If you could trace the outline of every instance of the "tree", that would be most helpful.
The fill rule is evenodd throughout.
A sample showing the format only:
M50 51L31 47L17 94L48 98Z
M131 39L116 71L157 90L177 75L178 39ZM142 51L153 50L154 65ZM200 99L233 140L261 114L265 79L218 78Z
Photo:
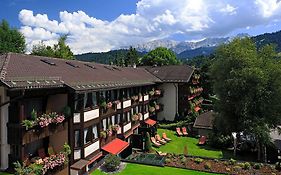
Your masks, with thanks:
M269 134L271 129L276 128L281 122L281 104L280 100L281 94L281 66L280 61L276 59L276 54L272 46L266 46L257 51L255 44L248 38L244 39L236 39L229 44L219 47L215 55L215 60L211 70L211 75L214 81L214 90L219 100L217 102L215 108L219 114L216 119L216 129L223 133L242 132L254 135L257 143L259 152L258 157L259 159L264 146L270 142Z
M150 135L147 131L146 133L145 140L145 151L150 152L152 151L152 144L150 139Z
M151 66L158 65L156 66L169 65L175 65L180 63L179 59L178 61L175 54L175 53L168 49L163 47L159 47L151 51L145 55L144 56L141 60L141 64L147 66Z
M0 54L5 53L11 52L18 53L24 53L26 48L24 36L16 29L15 28L11 28L6 20L2 20L2 21L0 24Z
M125 65L127 66L129 65L133 66L134 64L137 65L138 63L138 54L135 48L132 48L132 45L129 49L129 50L126 55L125 61Z
M44 45L44 43L42 42L37 45L34 45L31 54L34 55L50 57L53 57L67 59L74 59L73 53L72 52L69 46L67 46L65 42L67 38L67 36L63 36L59 38L58 43L53 46L54 47Z

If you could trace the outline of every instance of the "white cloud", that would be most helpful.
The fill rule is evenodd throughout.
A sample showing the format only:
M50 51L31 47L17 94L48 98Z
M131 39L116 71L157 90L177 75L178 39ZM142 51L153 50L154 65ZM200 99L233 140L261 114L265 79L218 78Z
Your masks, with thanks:
M143 42L170 37L176 34L187 35L190 39L197 38L201 38L213 36L220 36L228 34L235 30L242 29L251 28L262 25L266 26L272 22L280 21L281 15L281 3L276 0L218 0L215 4L213 0L179 0L175 1L167 0L140 0L137 4L136 13L127 15L122 14L113 21L106 21L92 17L81 11L71 13L66 11L59 12L60 20L52 20L48 18L47 14L33 14L33 11L24 9L19 12L19 19L22 23L21 32L25 35L29 48L33 44L42 40L49 44L53 43L61 34L68 34L68 38L67 42L75 53L108 51L109 50L138 43Z

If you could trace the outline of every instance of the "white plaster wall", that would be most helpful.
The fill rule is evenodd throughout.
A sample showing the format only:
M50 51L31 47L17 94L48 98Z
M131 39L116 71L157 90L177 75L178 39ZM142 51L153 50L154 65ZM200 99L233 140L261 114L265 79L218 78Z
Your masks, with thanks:
M86 157L94 152L99 149L99 144L100 146L99 141L96 141L96 142L92 144L85 148L84 147L84 151L85 157Z
M177 112L178 106L177 100L178 98L178 92L177 94L178 88L178 84L176 83L164 83L158 87L160 88L158 89L162 89L164 90L164 94L163 97L158 100L160 103L164 104L164 110L158 113L158 120L163 120L164 118L167 120L173 121Z
M131 122L130 122L124 126L123 131L124 133L131 129Z
M99 117L99 109L95 109L90 111L84 112L84 122L86 122L94 119Z
M10 147L7 142L7 130L8 116L9 116L8 112L8 108L9 104L6 105L1 107L0 120L1 137L0 142L1 160L1 164L0 169L3 170L7 169L8 167L8 155L10 152ZM6 90L4 87L0 87L1 104L2 103L3 103L10 100L9 99L6 95Z
M124 101L123 104L123 108L126 108L131 106L131 100L126 100L128 101Z

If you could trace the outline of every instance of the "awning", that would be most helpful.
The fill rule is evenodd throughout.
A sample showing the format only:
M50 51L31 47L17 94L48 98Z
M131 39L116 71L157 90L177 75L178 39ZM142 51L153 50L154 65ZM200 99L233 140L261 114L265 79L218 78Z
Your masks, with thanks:
M152 126L156 124L156 121L151 119L147 119L146 121L145 119L145 123L151 125Z
M120 153L124 150L129 146L129 143L128 143L117 138L115 139L106 145L102 147L102 151L103 150L112 154L116 155Z
M197 106L196 108L195 106L195 110L194 108L195 112L198 112L201 108Z

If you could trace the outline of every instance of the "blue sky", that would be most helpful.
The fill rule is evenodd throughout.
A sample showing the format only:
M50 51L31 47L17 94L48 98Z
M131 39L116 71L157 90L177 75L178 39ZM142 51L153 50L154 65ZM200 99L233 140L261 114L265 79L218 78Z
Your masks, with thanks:
M85 0L81 1L73 0L0 0L0 19L6 19L12 26L16 27L23 33L26 38L27 46L29 50L36 44L42 41L47 45L55 44L59 36L67 34L68 38L67 42L75 53L96 52L106 51L122 47L159 39L169 39L181 41L194 40L198 40L209 37L220 37L231 36L241 33L247 33L253 35L281 30L281 2L278 0L246 0L176 0Z

